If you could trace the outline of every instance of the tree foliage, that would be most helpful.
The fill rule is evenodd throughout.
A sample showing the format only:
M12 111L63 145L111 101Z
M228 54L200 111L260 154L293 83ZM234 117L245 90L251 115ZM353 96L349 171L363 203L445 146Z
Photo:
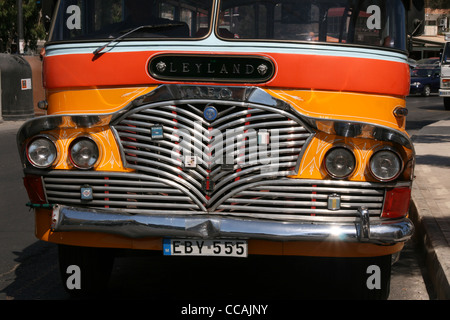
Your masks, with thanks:
M448 0L428 0L424 3L426 3L426 6L432 9L450 9L450 1Z
M23 0L23 4L22 8L23 14L24 38L26 46L25 50L29 49L34 50L37 48L37 40L44 39L46 35L40 8L39 8L36 0ZM17 6L17 0L0 0L0 52L8 51L11 50L12 43L17 42L18 32L17 28L18 24L17 19L18 15Z

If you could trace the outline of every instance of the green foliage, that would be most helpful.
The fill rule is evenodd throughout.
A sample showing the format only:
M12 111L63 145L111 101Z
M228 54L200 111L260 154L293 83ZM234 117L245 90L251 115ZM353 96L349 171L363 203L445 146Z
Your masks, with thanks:
M22 8L23 14L24 38L26 45L26 49L36 50L37 46L37 40L44 39L46 35L40 9L37 4L36 0L23 0L23 4ZM2 53L11 47L12 42L17 42L17 0L0 0L0 49Z
M427 6L428 7L432 9L450 9L450 1L446 0L429 0L425 2Z

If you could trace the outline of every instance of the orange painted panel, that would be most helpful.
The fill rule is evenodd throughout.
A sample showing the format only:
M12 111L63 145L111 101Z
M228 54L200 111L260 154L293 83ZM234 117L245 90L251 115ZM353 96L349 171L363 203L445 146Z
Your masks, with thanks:
M273 79L261 86L304 89L325 90L386 94L390 95L405 96L409 93L409 68L406 63L374 59L304 54L278 53L251 53L270 58L276 64L276 73ZM163 82L152 79L147 69L149 60L157 54L170 53L162 51L158 52L146 51L142 52L135 52L107 53L94 60L92 54L76 54L49 56L44 58L44 82L47 89L74 87L131 86L154 85ZM215 54L242 55L242 53L214 52ZM192 52L182 52L188 54L208 54Z

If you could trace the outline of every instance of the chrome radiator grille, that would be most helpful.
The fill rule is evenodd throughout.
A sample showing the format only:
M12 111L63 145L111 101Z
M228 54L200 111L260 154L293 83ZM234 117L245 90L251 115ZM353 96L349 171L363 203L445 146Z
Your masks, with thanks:
M351 219L358 215L358 207L367 206L372 216L379 216L383 206L385 187L380 184L339 181L291 179L286 177L296 173L302 151L312 134L289 109L250 103L226 101L212 101L190 100L186 101L158 102L137 107L120 116L111 125L117 137L125 165L135 171L130 173L83 171L48 171L44 177L44 183L49 203L119 210L130 213L155 214L205 214L209 213L277 219L295 220L313 216L326 218L330 216ZM204 109L213 106L217 112L217 119L209 121L205 120ZM93 188L93 200L82 200L81 187ZM338 210L329 210L329 197L338 195L340 203Z
M119 138L126 165L140 173L166 180L175 182L191 191L198 203L202 203L202 209L206 211L214 210L219 199L229 196L235 189L257 181L274 180L294 174L302 148L311 135L296 116L286 111L262 105L246 104L198 102L175 104L152 104L133 110L119 119L113 126ZM204 110L213 106L218 118L212 121L204 120ZM161 134L157 137L152 134L157 128Z
M296 220L306 216L327 217L354 218L358 213L358 208L365 205L373 217L379 216L382 209L385 190L382 186L370 183L349 182L341 181L308 180L281 178L281 179L261 181L244 185L216 200L207 210L220 214L259 217L259 218ZM49 203L121 210L130 213L165 214L208 213L205 209L205 204L198 202L192 192L176 183L165 181L143 174L130 173L55 171L50 171L44 178L44 183ZM334 211L327 209L328 196L336 194L340 195L341 209ZM87 201L81 199L81 190L82 186L90 186L93 191L93 200Z
M286 218L295 218L295 216L311 215L318 216L353 217L358 213L358 208L363 206L369 209L370 214L375 217L380 216L383 204L385 188L368 183L352 183L341 181L290 179L286 178L273 181L266 181L249 185L223 201L217 207L218 212L222 210L232 212L253 212L257 216L263 218L272 215L282 215ZM329 210L329 202L332 197L338 197L340 202L338 210Z
M188 190L178 188L173 184L165 182L161 182L156 178L147 177L134 174L124 173L114 173L110 172L99 175L94 172L81 173L72 171L66 172L62 172L52 171L49 175L44 177L44 181L47 199L50 204L80 205L96 208L106 208L126 210L128 212L133 213L156 210L157 211L196 210L200 210L199 206L191 199L192 195ZM89 186L93 191L93 199L88 201L82 200L81 193L81 188Z

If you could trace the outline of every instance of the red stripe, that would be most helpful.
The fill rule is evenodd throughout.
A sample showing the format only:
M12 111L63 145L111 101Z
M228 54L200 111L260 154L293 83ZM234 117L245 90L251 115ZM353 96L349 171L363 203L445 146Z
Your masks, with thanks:
M311 198L312 202L316 202L317 199L314 197ZM316 191L312 191L312 195L316 195L317 193ZM318 186L316 185L312 185L313 190ZM316 209L316 206L312 206L311 209ZM312 212L311 216L315 216L314 212L313 214Z

